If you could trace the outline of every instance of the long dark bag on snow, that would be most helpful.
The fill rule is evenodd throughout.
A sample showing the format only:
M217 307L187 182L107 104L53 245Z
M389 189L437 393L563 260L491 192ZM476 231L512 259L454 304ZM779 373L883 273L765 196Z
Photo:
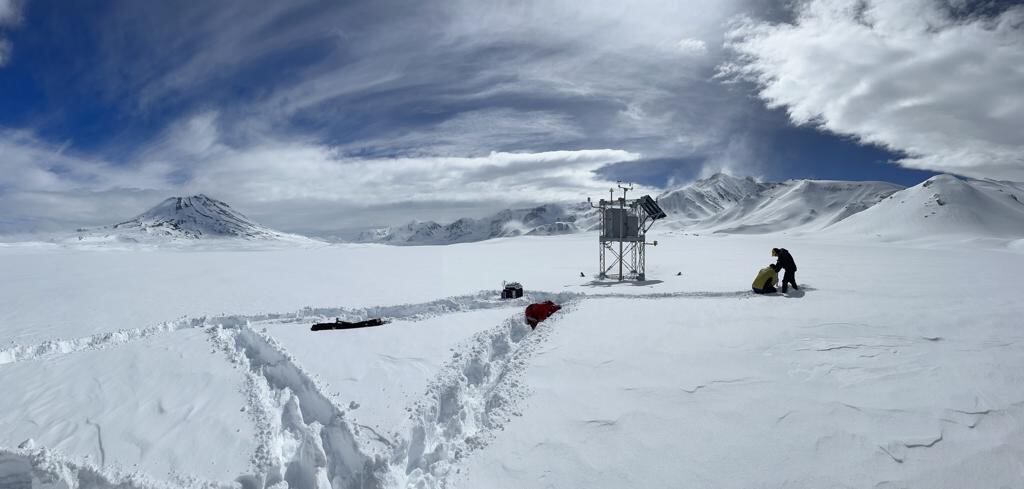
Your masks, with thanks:
M335 322L323 323L319 323L315 324L311 327L311 331L335 330L344 329L353 329L378 326L386 324L389 322L378 318L356 322L352 322L337 320Z

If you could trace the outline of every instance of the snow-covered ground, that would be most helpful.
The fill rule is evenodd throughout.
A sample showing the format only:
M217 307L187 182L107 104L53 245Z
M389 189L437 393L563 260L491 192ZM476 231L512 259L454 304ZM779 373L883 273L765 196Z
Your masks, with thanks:
M944 240L890 243L852 233L827 236L700 236L658 232L659 247L648 249L647 283L595 283L597 240L594 234L515 238L439 247L344 245L298 248L125 248L104 251L24 244L0 247L0 455L0 488L62 479L63 487L189 487L201 486L292 487L1018 487L1024 484L1024 334L1020 330L1019 277L1024 276L1024 251L1012 238L978 243ZM750 294L748 286L774 246L786 246L798 260L800 292L766 297ZM352 318L392 317L389 325L359 330L310 333L309 324L337 317ZM533 332L522 323L522 308L531 301L550 298L567 306ZM501 280L520 280L531 296L510 303L496 299Z

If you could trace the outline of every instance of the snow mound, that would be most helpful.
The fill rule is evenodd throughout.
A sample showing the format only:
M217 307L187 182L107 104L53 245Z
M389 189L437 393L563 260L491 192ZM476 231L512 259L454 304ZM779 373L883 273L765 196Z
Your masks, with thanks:
M0 449L0 487L7 489L173 489L188 487L207 489L219 489L223 486L201 481L189 480L186 485L155 480L142 473L125 473L116 469L102 468L86 463L76 463L44 448L42 449Z
M989 180L963 180L950 175L937 175L918 185L893 194L872 208L846 219L830 228L830 232L841 234L864 234L890 240L906 240L932 236L956 236L974 238L1024 238L1024 184Z
M312 239L292 234L282 233L263 226L251 220L225 203L202 194L191 196L169 198L134 218L111 226L89 229L80 229L72 240L82 243L100 243L107 242L148 243L175 242L216 239L259 241L279 241L303 243L313 243Z

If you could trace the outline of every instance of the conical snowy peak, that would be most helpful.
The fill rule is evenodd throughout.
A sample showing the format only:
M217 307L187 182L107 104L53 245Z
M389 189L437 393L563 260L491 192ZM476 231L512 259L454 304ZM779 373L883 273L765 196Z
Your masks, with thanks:
M180 238L227 237L239 237L249 239L276 238L279 234L255 223L223 202L201 195L169 198L133 219L114 225L113 228L119 230L136 230L149 234Z
M278 232L254 222L225 203L202 194L190 196L168 198L134 218L111 226L79 230L73 241L89 243L118 242L159 244L164 243L194 241L206 239L268 241L283 241L299 243L311 243L316 241L301 236Z

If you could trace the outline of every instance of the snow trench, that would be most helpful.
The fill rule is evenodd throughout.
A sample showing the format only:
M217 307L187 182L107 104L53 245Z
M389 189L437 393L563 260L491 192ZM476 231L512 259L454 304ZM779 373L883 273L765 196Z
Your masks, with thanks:
M318 382L298 365L272 338L246 325L238 328L215 327L210 330L211 340L227 354L230 361L245 371L245 385L250 417L255 424L258 438L257 449L251 460L253 471L236 479L244 489L259 489L276 487L283 481L291 489L385 488L386 460L382 456L366 454L360 448L351 425L345 418L345 414L322 390Z
M527 387L519 380L538 345L543 343L560 315L556 314L532 331L517 314L493 328L476 334L454 353L452 358L429 386L425 396L413 405L411 418L393 452L390 470L396 487L419 488L447 488L458 473L459 462L472 452L487 445L495 432L501 429L517 411L518 404L527 394ZM569 313L573 306L571 302L563 308L561 314Z
M131 342L157 335L188 328L202 327L208 325L206 317L194 319L182 319L147 328L138 328L126 329L79 338L69 339L49 340L33 345L16 345L6 349L0 350L0 365L22 361L45 358L85 350L101 349Z
M301 368L274 338L247 325L235 328L214 327L209 330L212 342L225 352L231 362L245 370L249 414L257 428L258 447L252 459L253 472L235 479L245 489L268 489L284 482L292 489L388 488L395 487L439 488L448 487L461 459L487 444L491 438L516 412L516 406L526 395L526 388L519 380L532 353L551 331L544 325L532 332L517 313L494 327L474 335L460 347L429 386L423 398L411 405L409 421L389 438L374 432L376 444L361 445L358 428L346 419L344 410L331 400L314 377ZM558 314L547 321L557 321Z

